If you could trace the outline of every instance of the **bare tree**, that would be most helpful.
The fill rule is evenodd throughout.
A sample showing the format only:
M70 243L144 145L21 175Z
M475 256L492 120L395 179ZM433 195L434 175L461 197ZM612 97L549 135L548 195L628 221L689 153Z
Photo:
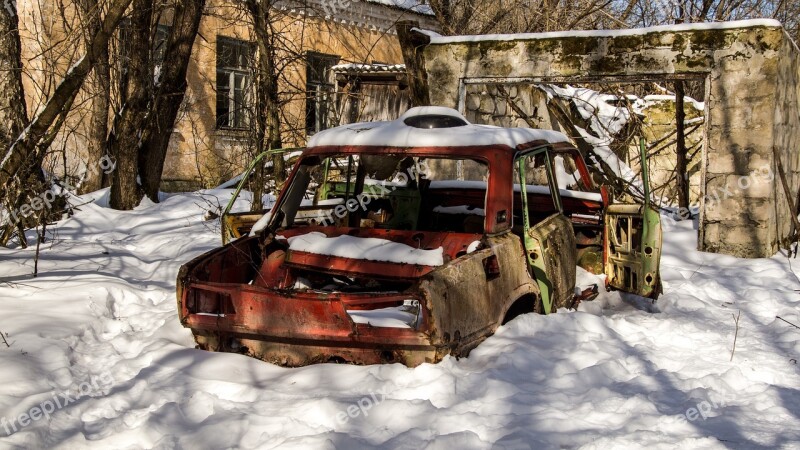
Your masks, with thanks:
M13 103L2 110L0 119L7 119L11 133L3 137L6 142L0 163L0 184L3 188L2 202L6 209L11 214L42 191L44 186L33 182L41 173L42 163L46 153L65 121L78 93L92 69L107 48L109 40L132 0L111 0L100 27L94 34L83 55L67 72L32 119L28 122L25 111L24 93L21 80L22 75L20 51L21 47L16 12L14 8L3 8L0 12L0 25L4 47L0 52L0 66L8 69L4 74L3 87L9 87ZM10 237L12 227L21 225L13 220L7 220L0 244L5 244ZM101 12L98 7L97 14Z
M18 27L18 17L15 10L0 7L0 70L3 74L0 78L0 91L4 92L0 97L0 121L4 126L0 128L0 143L5 149L20 135L28 121L22 78L21 46ZM4 162L2 166L4 180L11 176L11 166Z
M160 66L158 79L143 133L138 166L145 194L154 202L158 202L158 194L168 147L174 125L187 88L186 76L195 40L206 1L202 0L176 2L173 13L173 21L170 33L165 43L164 58L165 63Z
M487 1L465 0L430 0L430 5L444 33L449 35L470 34L540 32L577 29L604 29L625 27L629 18L639 0L615 1L611 0L507 0Z
M663 25L681 22L707 22L762 18L774 18L782 21L789 32L797 38L800 19L800 3L784 0L660 0L653 1L631 0L431 0L429 2L444 33L450 35L504 33L539 32L580 29L609 29Z
M277 35L273 27L272 13L273 9L272 2L265 2L257 0L246 0L246 6L255 29L257 49L255 95L254 124L256 154L269 150L275 150L283 147L280 126L279 76L276 65L277 59ZM263 165L256 169L252 209L257 210L262 208L263 187L266 177ZM281 183L286 179L283 154L276 153L271 159L272 163L272 173L276 183Z
M134 209L145 193L153 202L158 202L158 194L167 150L175 121L187 87L186 74L194 42L205 5L205 0L187 1L176 1L171 4L173 21L165 44L163 60L168 62L157 67L154 59L155 31L160 19L160 4L152 0L134 0L126 44L124 48L126 71L123 75L122 108L116 117L108 145L117 161L117 168L113 174L110 202L112 208L124 210Z
M793 37L798 38L798 19L800 15L800 3L794 1L780 0L683 0L677 1L661 0L648 2L638 0L632 2L632 7L627 17L620 19L632 26L643 27L676 23L703 22L712 22L764 18L773 18L781 21Z
M110 201L111 208L126 210L134 209L141 199L139 185L137 181L140 133L143 128L148 109L153 80L153 73L151 45L151 28L154 22L154 0L133 0L132 14L128 23L121 32L125 34L124 59L126 70L123 81L124 89L121 89L122 107L120 114L115 117L112 133L108 140L111 153L116 159L117 167L113 174Z

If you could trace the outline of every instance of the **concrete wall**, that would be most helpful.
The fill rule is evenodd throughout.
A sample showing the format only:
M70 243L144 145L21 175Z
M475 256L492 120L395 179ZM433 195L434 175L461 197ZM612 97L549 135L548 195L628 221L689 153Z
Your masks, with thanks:
M787 180L790 186L792 201L796 204L798 200L798 186L800 186L800 51L788 37L781 46L778 64L778 74L774 126L774 144L787 176ZM781 239L789 235L791 231L791 220L789 204L782 185L779 179L775 182L775 215L777 219L774 225L776 236Z
M774 170L773 143L787 141L780 147L796 172L799 148L791 144L793 137L780 137L785 133L792 135L798 131L775 131L786 126L776 124L776 110L780 110L787 120L797 121L797 50L788 45L783 29L775 23L762 21L704 27L690 26L614 32L579 32L571 34L524 35L502 38L434 38L425 51L432 103L465 110L466 85L477 80L488 79L516 82L523 80L551 82L629 81L684 79L705 79L707 84L706 105L706 143L702 165L702 187L705 200L701 204L700 249L747 257L766 257L774 254L787 229L786 224L776 225L781 218L775 180L760 174ZM800 186L795 172L792 189L795 193ZM780 71L785 74L782 88L778 80ZM792 90L795 100L787 99L787 92Z
M732 52L715 51L707 97L707 145L705 167L705 200L701 205L700 247L705 250L742 256L765 257L773 255L778 249L775 228L775 180L757 174L773 169L774 111L776 103L776 89L778 58L784 35L781 28L765 30L742 30L731 48ZM758 182L747 182L750 178Z

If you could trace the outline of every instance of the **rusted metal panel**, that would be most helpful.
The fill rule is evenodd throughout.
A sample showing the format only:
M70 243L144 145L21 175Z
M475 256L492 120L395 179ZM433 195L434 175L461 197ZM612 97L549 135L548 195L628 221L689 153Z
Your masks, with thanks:
M348 343L343 344L327 342L295 340L288 342L274 340L252 339L245 336L230 334L211 334L197 333L198 347L207 350L240 353L282 366L295 367L318 363L347 363L364 365L390 363L400 363L412 368L426 362L433 363L442 360L442 350L432 345L398 345L392 342L376 343L365 346L353 346Z
M519 237L509 232L485 239L486 248L464 257L431 273L420 285L431 312L433 342L449 346L457 354L463 354L495 331L512 304L524 295L538 295L538 289L528 272L523 255L523 248ZM492 256L496 256L500 270L500 277L487 279L483 262Z
M604 237L605 268L609 286L646 297L657 297L660 293L660 277L659 268L662 240L662 234L659 213L654 209L639 205L614 204L608 207L606 217L606 233Z
M530 255L532 259L543 258L547 279L552 284L553 300L553 310L566 306L570 306L574 295L574 288L576 276L576 252L575 235L571 231L566 233L562 230L571 230L571 223L562 215L557 214L538 224L530 231L530 235L538 244L535 251L539 254Z
M383 328L353 323L345 310L363 308L369 305L380 307L399 304L412 297L407 294L354 294L302 292L285 293L261 288L217 283L192 283L191 288L192 293L204 291L224 294L230 297L233 312L223 313L219 311L204 312L191 310L192 304L184 299L181 315L182 323L193 330L198 339L198 344L211 350L243 352L267 361L283 361L287 365L301 365L313 362L325 362L333 358L340 358L344 361L367 364L390 360L411 364L434 360L436 349L427 333L428 313L423 311L418 329ZM395 355L390 358L385 352Z

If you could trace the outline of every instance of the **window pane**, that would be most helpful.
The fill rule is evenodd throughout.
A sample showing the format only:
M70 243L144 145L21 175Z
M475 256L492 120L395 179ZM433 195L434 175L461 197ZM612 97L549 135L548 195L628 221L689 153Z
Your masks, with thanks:
M223 91L217 91L217 105L216 109L217 119L217 128L225 128L229 126L229 106L228 91L227 90Z
M227 41L223 39L217 41L217 68L228 67L235 67L235 56L233 52L233 48L229 45Z
M245 83L246 76L242 74L234 74L234 81L235 84L233 101L235 110L235 128L243 128L246 126L246 122L245 118L247 111Z

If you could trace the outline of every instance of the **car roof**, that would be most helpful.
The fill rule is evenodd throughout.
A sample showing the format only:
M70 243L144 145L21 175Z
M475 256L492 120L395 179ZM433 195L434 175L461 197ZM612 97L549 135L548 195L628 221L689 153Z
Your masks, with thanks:
M562 133L556 131L525 128L504 128L495 126L471 124L457 111L449 108L428 106L412 108L395 121L367 122L346 125L319 132L310 139L307 148L326 147L394 147L405 148L422 147L429 148L440 147L444 148L501 146L516 150L533 142L548 144L570 143L569 139Z

